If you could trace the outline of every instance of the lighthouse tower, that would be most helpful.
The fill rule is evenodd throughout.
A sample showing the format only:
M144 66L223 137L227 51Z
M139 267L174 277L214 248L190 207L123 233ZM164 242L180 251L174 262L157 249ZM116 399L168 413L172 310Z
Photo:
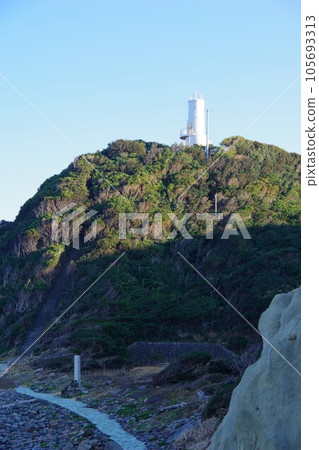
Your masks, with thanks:
M180 134L180 139L185 140L186 144L192 146L196 144L206 146L206 136L205 109L205 101L202 95L197 92L195 92L193 96L188 101L188 119L186 128L181 129Z

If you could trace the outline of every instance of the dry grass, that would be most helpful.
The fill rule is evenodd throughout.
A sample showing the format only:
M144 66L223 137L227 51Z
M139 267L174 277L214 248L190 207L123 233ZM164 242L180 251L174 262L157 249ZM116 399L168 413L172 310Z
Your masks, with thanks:
M203 422L199 425L191 429L186 431L174 442L174 446L179 449L184 450L206 450L210 444L211 439L213 434L216 430L218 425L218 419L214 417Z
M98 369L94 371L90 370L91 371L83 370L82 373L90 377L103 377L124 380L122 379L126 378L130 380L137 381L146 377L151 377L164 369L166 365L155 365L151 366L141 366L128 369L130 370L120 369Z

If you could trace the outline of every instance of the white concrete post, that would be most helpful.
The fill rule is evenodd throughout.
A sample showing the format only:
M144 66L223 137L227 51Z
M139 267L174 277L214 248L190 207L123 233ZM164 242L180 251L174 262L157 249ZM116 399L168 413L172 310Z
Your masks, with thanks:
M80 387L81 385L81 367L80 356L78 355L74 355L74 381L76 381L77 382Z

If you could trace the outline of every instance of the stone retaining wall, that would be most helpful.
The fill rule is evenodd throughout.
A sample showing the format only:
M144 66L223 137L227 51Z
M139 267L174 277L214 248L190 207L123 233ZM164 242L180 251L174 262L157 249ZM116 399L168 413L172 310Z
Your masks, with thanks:
M235 356L235 354L228 350L220 344L208 343L196 343L174 342L146 342L140 341L132 344L129 348L130 359L131 359L133 363L142 364L162 363L175 361L184 355L191 352L204 352L212 355L213 360L227 359Z

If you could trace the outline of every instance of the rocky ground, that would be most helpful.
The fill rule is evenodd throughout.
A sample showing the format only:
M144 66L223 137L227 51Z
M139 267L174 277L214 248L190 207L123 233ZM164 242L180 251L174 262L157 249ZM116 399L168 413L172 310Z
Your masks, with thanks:
M75 449L80 450L104 450L121 449L109 437L97 430L95 426L83 418L55 405L20 394L10 389L0 390L0 450L7 450L12 449L17 450L21 449L28 450L39 450L43 448L71 450Z
M130 370L90 371L83 373L83 386L88 393L78 392L73 397L89 406L107 414L112 418L118 421L124 429L146 443L146 449L153 450L162 448L171 449L191 449L202 450L207 448L209 441L217 422L215 419L202 423L201 418L206 402L197 395L198 381L154 387L152 381L154 375L163 369L162 365L151 367L137 367ZM10 375L17 385L27 386L35 391L60 395L62 390L72 379L72 373L53 372L43 368L33 369L30 361L26 361L12 368ZM78 445L77 439L83 438L85 430L91 428L86 425L74 430L74 445ZM207 435L203 443L199 442L204 429ZM198 433L198 441L193 444L189 443ZM40 430L38 431L39 439L44 438ZM73 414L65 412L66 417ZM73 433L72 427L68 430ZM30 446L26 448L39 448ZM57 409L52 405L52 410ZM63 419L62 422L69 423ZM61 446L56 448L65 448Z

